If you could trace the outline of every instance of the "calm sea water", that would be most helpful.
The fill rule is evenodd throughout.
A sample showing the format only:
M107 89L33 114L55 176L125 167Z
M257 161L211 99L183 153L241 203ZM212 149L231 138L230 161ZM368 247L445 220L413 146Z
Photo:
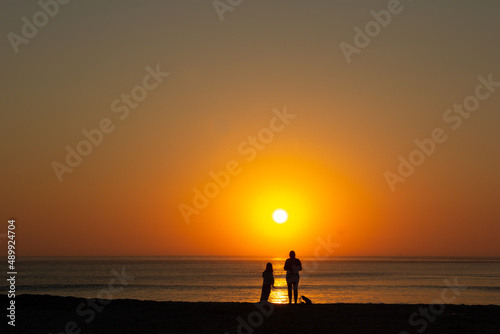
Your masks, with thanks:
M273 262L276 288L272 290L270 301L277 303L287 303L287 294L285 276L283 269L285 258L179 257L36 257L18 259L17 266L18 272L16 285L18 294L45 294L91 298L100 297L118 299L128 298L144 300L179 301L255 302L259 300L262 281L261 275L267 262ZM363 258L343 257L320 261L302 260L304 267L310 269L302 271L298 295L305 295L315 303L429 303L444 296L456 304L500 304L500 258ZM452 290L445 290L447 282L467 287L458 291L457 296ZM133 276L120 283L117 273ZM2 283L2 292L8 290L6 283ZM110 282L115 289L109 291Z

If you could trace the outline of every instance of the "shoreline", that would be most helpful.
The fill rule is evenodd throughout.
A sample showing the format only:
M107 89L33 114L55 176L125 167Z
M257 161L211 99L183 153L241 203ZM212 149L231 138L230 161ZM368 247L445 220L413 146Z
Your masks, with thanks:
M193 301L171 300L135 299L137 298L117 298L115 299L108 299L112 301L123 301L146 302L162 303L187 304L232 304L230 305L240 304L244 305L257 303L258 298L255 298L255 301ZM332 303L316 302L313 301L313 305L399 305L412 306L428 305L424 303L395 303L373 302L330 302ZM39 297L69 298L82 299L80 300L95 299L97 297L86 297L70 295L55 295L48 293L33 293L16 293L16 297L22 296ZM500 307L500 304L475 304L455 303L445 304L448 306L454 306L487 307ZM289 305L286 303L273 303L273 305ZM257 292L256 297L260 292L260 287ZM0 295L0 299L6 296L4 295Z
M169 333L318 333L326 332L345 333L417 333L458 333L467 332L500 333L500 305L467 305L445 304L439 305L411 304L322 304L302 305L245 303L233 302L192 302L146 301L130 299L102 300L46 295L33 295L26 294L16 296L16 327L8 326L5 314L2 326L6 333ZM9 301L6 295L1 295L2 305L7 305Z

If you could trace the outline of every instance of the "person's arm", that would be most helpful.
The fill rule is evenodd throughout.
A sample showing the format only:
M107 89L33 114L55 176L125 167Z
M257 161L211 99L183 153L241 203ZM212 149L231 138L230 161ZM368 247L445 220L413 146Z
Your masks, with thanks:
M301 271L302 269L301 261L298 259L297 260L298 264L298 268L297 271Z

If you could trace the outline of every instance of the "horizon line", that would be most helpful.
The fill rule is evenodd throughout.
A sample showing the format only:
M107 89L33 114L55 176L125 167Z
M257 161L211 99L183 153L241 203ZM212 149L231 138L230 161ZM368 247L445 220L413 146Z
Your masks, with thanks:
M312 255L307 255L298 257L305 259L315 259L319 261L326 261L331 258L430 258L428 259L435 258L483 258L500 259L500 255L493 256L491 255L334 255L330 256L326 259L316 259L316 256ZM247 258L286 258L289 256L277 256L255 255L177 255L132 255L127 255L18 255L17 258L38 257L104 257L194 257L218 257L222 258L226 257Z

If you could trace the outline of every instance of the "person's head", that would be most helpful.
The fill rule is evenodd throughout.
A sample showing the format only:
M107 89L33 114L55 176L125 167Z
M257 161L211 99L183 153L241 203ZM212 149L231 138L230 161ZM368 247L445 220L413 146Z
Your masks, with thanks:
M292 252L291 250L289 254L290 258L292 258L292 259L296 257L296 255L294 251L292 249Z
M265 271L269 272L273 272L273 270L272 263L268 263L267 262Z

